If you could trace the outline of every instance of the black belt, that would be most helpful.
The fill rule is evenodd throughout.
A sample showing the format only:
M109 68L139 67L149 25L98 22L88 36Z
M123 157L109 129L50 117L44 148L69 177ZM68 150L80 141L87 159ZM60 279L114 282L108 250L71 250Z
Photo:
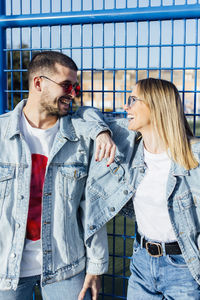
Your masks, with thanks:
M142 240L142 247L146 249L150 256L158 257L162 256L164 251L163 250L162 244L157 242L150 242L141 237L141 236L137 231L136 235L136 239L139 244L141 244L141 238ZM181 254L181 250L177 242L173 242L169 243L165 243L165 251L166 255L174 255Z

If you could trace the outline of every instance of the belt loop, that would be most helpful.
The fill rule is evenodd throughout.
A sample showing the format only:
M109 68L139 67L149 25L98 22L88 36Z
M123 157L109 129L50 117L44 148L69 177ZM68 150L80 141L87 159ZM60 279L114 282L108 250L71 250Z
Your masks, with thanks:
M143 247L143 245L144 235L141 235L140 244L141 250Z
M166 255L165 242L161 242L163 254L165 257Z

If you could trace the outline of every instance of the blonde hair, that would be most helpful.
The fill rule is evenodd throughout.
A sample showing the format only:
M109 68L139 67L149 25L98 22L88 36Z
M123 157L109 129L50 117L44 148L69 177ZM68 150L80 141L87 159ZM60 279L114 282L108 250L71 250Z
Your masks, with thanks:
M169 149L171 157L174 161L188 170L197 167L198 163L193 154L191 148L190 140L194 137L185 116L179 93L177 89L174 84L168 81L159 79L151 78L140 80L137 83L138 92L140 98L144 100L148 106L150 110L151 114L151 120L153 125L154 123L159 135L163 141L166 146L166 149Z

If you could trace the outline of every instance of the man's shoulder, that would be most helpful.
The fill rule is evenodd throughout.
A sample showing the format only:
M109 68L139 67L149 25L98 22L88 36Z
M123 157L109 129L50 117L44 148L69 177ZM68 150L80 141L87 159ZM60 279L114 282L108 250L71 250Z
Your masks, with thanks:
M11 111L6 113L5 113L1 115L0 116L0 125L1 123L5 125L5 121L8 121L10 118L13 112Z
M3 123L6 119L9 120L9 118L13 117L13 121L14 120L16 116L16 119L18 115L22 113L21 112L27 100L25 99L23 100L22 100L16 105L14 109L5 113L0 115L0 121L3 121Z
M9 125L10 124L14 123L11 120L12 111L10 111L10 112L2 114L1 116L0 114L0 141L3 142L7 132Z

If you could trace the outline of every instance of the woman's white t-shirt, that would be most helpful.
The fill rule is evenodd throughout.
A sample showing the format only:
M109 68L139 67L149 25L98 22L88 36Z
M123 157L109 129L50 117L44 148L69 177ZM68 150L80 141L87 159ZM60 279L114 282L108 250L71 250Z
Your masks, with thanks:
M133 200L134 208L138 227L138 231L148 239L156 241L161 241L166 242L175 241L176 239L170 220L168 211L167 204L166 190L168 177L171 164L171 161L166 152L159 154L153 154L149 152L144 148L144 160L147 166L146 173L136 192L135 196Z

